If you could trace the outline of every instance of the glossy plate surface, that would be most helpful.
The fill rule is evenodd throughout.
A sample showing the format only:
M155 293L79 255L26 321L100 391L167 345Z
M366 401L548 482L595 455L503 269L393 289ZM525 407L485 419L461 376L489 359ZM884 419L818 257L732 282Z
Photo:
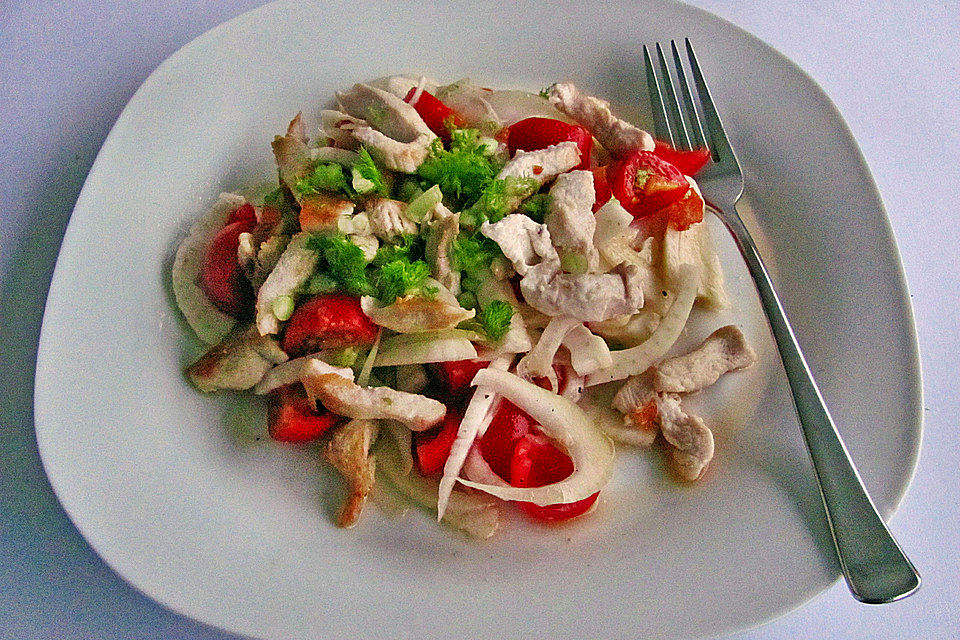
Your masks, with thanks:
M488 86L536 89L565 78L611 101L624 116L647 124L640 54L642 44L691 36L748 178L745 217L770 264L791 319L834 416L872 495L886 516L899 504L916 463L921 431L919 371L911 311L894 241L878 194L855 142L830 101L807 76L770 47L708 13L668 1L490 9L477 3L422 4L281 2L250 12L203 35L164 62L133 97L104 145L89 175L66 234L46 307L36 375L36 430L44 465L63 507L97 552L132 585L178 612L224 629L259 638L372 637L702 637L755 625L804 603L839 577L810 467L780 367L749 279L729 238L713 220L734 307L722 316L699 315L682 340L690 345L724 322L740 323L762 357L759 367L723 380L690 403L715 429L718 455L707 478L695 486L679 486L665 471L658 453L622 451L615 476L595 513L570 526L545 528L510 519L495 538L483 544L462 540L417 512L395 521L373 507L354 531L338 531L330 522L339 497L336 478L319 463L315 449L283 447L264 438L261 406L242 395L202 396L185 383L181 368L201 352L172 303L168 285L171 254L191 222L225 189L254 193L275 175L268 142L299 109L312 120L337 89L392 72L421 72L449 82L467 75Z

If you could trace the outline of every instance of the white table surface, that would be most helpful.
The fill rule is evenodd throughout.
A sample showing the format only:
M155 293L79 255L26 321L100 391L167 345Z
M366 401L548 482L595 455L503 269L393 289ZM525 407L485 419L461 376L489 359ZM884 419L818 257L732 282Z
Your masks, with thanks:
M125 2L121 0L0 1L0 396L0 639L159 639L208 640L234 637L169 612L125 584L90 549L59 507L39 463L32 423L33 371L43 305L62 235L81 185L105 136L134 90L164 58L207 29L261 3L256 0ZM770 43L804 68L835 101L861 146L883 196L901 252L915 309L924 375L924 439L917 476L890 526L923 575L922 590L904 601L874 608L854 602L842 582L784 618L733 636L739 640L859 639L943 639L960 637L960 479L956 462L960 457L960 399L955 378L960 367L960 286L957 279L960 178L960 12L955 2L876 1L865 10L863 0L738 0L693 0L693 4L717 13Z

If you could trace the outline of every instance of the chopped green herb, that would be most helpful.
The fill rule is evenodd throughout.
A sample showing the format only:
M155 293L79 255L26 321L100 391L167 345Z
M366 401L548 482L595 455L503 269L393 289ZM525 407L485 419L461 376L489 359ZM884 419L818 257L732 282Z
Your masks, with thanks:
M358 153L360 158L352 168L352 186L359 193L363 194L375 192L384 197L388 196L388 190L384 182L382 174L369 153L365 147L361 147Z
M424 238L416 234L403 234L388 244L386 243L380 246L372 263L375 266L380 266L399 259L412 262L423 257L424 253Z
M553 85L551 85L542 89L539 93L540 98L548 99L550 94L550 89L551 89Z
M478 200L461 214L461 223L468 227L479 227L484 221L497 222L521 205L522 201L536 192L541 184L534 178L525 178L509 176L503 179L494 179L485 186Z
M477 319L487 336L493 340L500 340L509 328L514 311L513 307L509 304L500 300L494 300L484 307L478 315Z
M450 254L453 267L469 275L489 268L491 262L500 252L498 245L488 238L478 233L470 234L462 232L453 240L450 249Z
M424 262L419 260L412 262L402 259L398 259L383 265L380 269L376 279L380 302L385 305L391 304L404 295L417 290L428 292L424 285L430 274L429 266Z
M304 289L305 293L313 295L324 293L330 293L338 289L338 283L333 277L326 273L316 273L308 281Z
M315 235L310 238L308 246L316 251L320 252L326 263L328 273L337 283L340 288L354 296L370 295L373 290L366 273L366 263L362 249L343 236Z
M452 129L449 149L445 149L439 138L434 141L430 156L420 166L416 173L429 185L438 185L446 197L450 198L454 210L461 210L476 201L482 194L486 185L494 179L500 168L500 162L488 155L487 145L480 140L479 131L475 129Z
M316 194L322 192L337 192L352 196L354 192L348 181L343 169L338 163L320 163L313 170L311 174L298 180L295 185L295 189L300 196Z
M519 211L539 223L543 223L550 206L550 197L548 193L538 193L525 200L520 206Z

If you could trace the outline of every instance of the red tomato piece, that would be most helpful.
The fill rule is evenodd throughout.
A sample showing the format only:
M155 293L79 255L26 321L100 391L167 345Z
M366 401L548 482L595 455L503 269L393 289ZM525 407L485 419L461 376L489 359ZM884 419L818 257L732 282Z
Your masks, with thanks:
M607 177L613 194L624 208L636 218L646 217L680 200L689 191L690 186L683 174L674 166L658 157L651 152L637 151L607 167Z
M442 471L457 435L462 416L459 412L448 409L447 413L440 425L422 433L414 433L414 444L415 458L419 472L425 476L434 475Z
M200 276L201 287L210 300L222 311L231 316L238 317L248 310L253 297L253 289L239 264L238 256L239 234L253 231L254 224L242 220L228 224L217 233L207 250Z
M379 329L363 312L358 299L342 293L318 295L297 308L288 322L282 342L282 349L292 357L303 355L323 349L331 349L357 345L373 344Z
M521 438L529 433L531 429L536 423L528 414L509 401L503 399L500 403L498 410L484 435L480 440L480 452L495 473L505 480L510 477L510 467L516 443Z
M662 214L679 230L686 230L693 224L703 220L704 208L705 203L703 199L696 189L690 188L686 195L681 199L662 210Z
M237 222L242 222L250 226L251 228L257 224L257 220L254 206L249 203L245 203L233 212L231 213L226 222L227 225Z
M490 363L489 361L479 360L463 360L459 361L453 361L436 363L434 370L444 387L452 393L457 393L466 390L469 386L477 372L487 367Z
M460 128L465 127L466 123L462 117L436 97L426 91L421 91L419 98L415 102L411 102L416 92L416 87L412 87L407 94L404 100L412 105L431 131L446 142L450 140L450 126Z
M570 476L575 469L568 455L555 446L544 436L528 434L517 441L510 467L510 484L519 487L538 487L558 482ZM521 502L517 505L529 516L535 519L548 522L557 522L571 519L581 515L590 509L599 495L599 491L582 500L571 503L542 506L527 502Z
M595 202L593 206L593 211L596 212L611 199L612 194L606 173L607 167L605 166L591 168L594 178Z
M341 417L324 409L318 410L308 397L304 388L300 383L282 386L268 395L268 432L273 439L284 442L297 443L313 441L339 422Z
M686 151L674 149L672 146L665 142L657 140L655 145L654 154L660 158L673 165L685 175L693 176L703 168L711 156L710 150L705 148Z
M567 372L565 368L556 364L555 363L552 367L557 377L557 393L561 394L565 391L567 384ZM531 380L535 385L552 392L553 390L549 378L545 377L535 377Z
M538 117L531 117L517 122L508 128L507 143L511 156L515 154L517 150L530 151L539 150L562 142L571 141L576 143L580 152L580 164L575 168L584 170L589 169L593 142L593 137L585 127L550 118Z

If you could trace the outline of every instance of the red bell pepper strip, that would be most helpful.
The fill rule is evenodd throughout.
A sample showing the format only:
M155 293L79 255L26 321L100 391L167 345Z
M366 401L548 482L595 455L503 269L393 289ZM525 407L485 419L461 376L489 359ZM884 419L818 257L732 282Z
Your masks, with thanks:
M575 168L586 170L590 168L590 161L593 143L593 138L589 131L581 125L577 125L550 118L538 117L531 117L517 122L509 127L506 141L511 155L515 154L517 150L530 151L539 150L563 142L572 141L577 144L580 154L580 164Z

